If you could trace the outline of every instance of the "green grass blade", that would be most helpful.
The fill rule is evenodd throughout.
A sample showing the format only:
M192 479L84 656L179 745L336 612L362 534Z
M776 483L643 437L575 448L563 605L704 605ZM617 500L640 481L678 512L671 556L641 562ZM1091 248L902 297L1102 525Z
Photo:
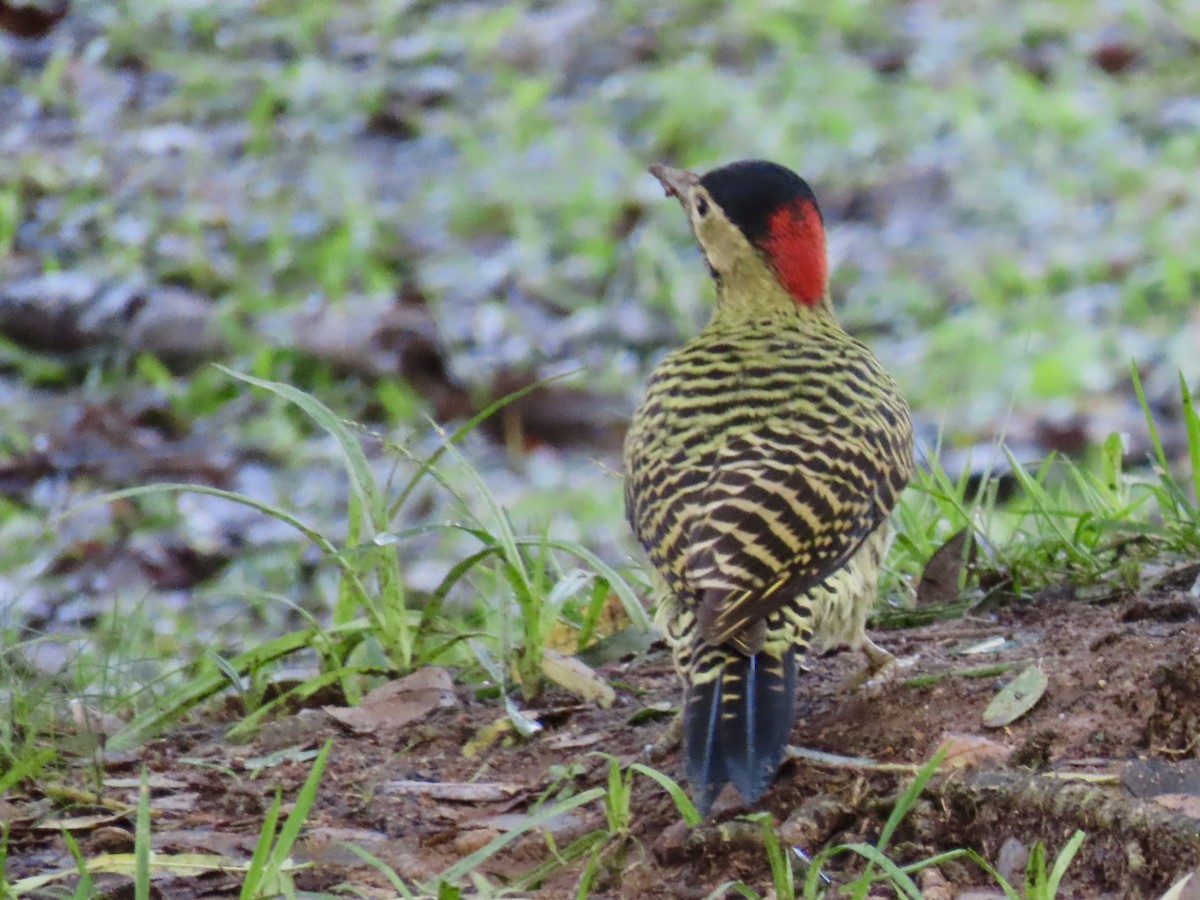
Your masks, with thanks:
M986 872L1004 892L1007 900L1030 900L1023 897L990 863L974 850L968 848L962 851L955 851L963 853L973 862Z
M521 586L527 594L533 594L533 587L518 547L518 542L507 511L497 500L485 481L475 467L471 465L457 448L444 435L443 444L447 453L460 465L488 511L492 520L489 530L498 546L502 549L504 558L510 565Z
M1200 511L1200 415L1197 411L1188 384L1181 372L1179 376L1186 434L1192 477L1192 487L1195 504L1192 508L1194 514Z
M371 620L374 627L386 635L390 631L373 601L373 596L364 586L357 569L343 553L323 535L284 510L238 493L198 484L163 482L117 490L86 498L73 504L71 509L54 517L52 523L71 514L71 510L100 503L110 503L116 500L170 492L202 494L217 497L259 511L293 528L313 543L338 566L358 605ZM388 554L394 559L396 554Z
M608 582L611 589L617 596L630 619L633 623L644 630L648 630L653 626L644 608L623 577L589 550L572 542L550 538L545 541L547 546L568 553L587 565Z
M683 788L675 781L664 773L641 763L635 763L629 765L629 771L644 775L654 780L667 791L684 821L690 828L700 824L701 816Z
M444 438L442 445L427 458L419 463L419 467L391 505L389 511L389 518L397 513L411 495L425 475L432 471L451 444L455 444L493 414L517 399L544 385L574 373L567 372L538 381L515 391L491 403L461 426ZM442 429L434 423L440 434Z
M1131 361L1130 367L1131 379L1138 402L1142 410L1157 460L1163 472L1169 471L1168 462L1161 439L1143 388L1137 368L1136 362Z
M341 452L351 486L367 513L373 535L386 529L386 510L369 464L359 439L339 416L314 397L286 383L267 380L239 372L219 364L214 364L217 369L238 380L264 389L298 407L317 425L333 437Z
M151 839L150 794L147 768L143 766L141 772L141 779L135 825L135 844L134 848L135 862L134 887L136 900L149 900L151 883L150 873Z
M345 842L338 842L344 847L357 856L381 874L397 892L403 900L416 900L417 895L413 893L395 871L383 861L366 850L354 844Z
M1074 858L1086 838L1086 834L1081 830L1076 830L1068 842L1058 854L1046 885L1046 898L1056 898L1061 881Z
M238 900L252 900L259 895L266 873L266 868L270 855L271 847L275 839L276 827L282 803L281 792L277 789L272 803L260 828L259 837L246 872L240 895Z
M108 746L114 750L123 750L136 746L181 716L190 709L228 685L225 672L213 672L193 679L157 703L155 707L137 716L109 739ZM315 629L305 629L272 640L228 660L230 666L235 672L244 673L295 652L308 648L314 640Z
M794 876L789 854L785 853L779 841L771 813L759 812L744 817L747 821L759 823L770 870L776 898L780 900L794 900L795 896Z
M578 882L575 895L575 900L587 900L596 877L599 873L600 863L609 836L608 832L601 831L602 839L590 851L588 860L581 873Z
M876 857L887 858L884 853L896 829L916 802L925 786L936 771L946 754L948 748L942 747L934 755L918 772L916 776L900 795L887 820L873 849L875 853L865 854L856 849L859 845L844 845L844 848L859 853L868 859L868 866L861 876L853 882L856 888L868 889L870 883L875 879L873 869ZM815 887L814 877L819 868L815 860L806 880L806 893L811 882ZM895 864L888 860L890 866L894 868Z
M1025 895L1028 900L1049 900L1046 891L1046 878L1045 849L1044 842L1040 840L1034 843L1027 861L1025 871Z
M9 770L0 774L0 797L14 785L27 778L33 778L51 761L57 757L56 751L50 748L42 748L32 752L32 754L15 762Z
M220 498L259 511L288 525L299 532L329 555L338 556L337 548L319 532L311 528L283 509L235 492L200 484L169 482L161 482L125 488L79 499L68 509L49 520L52 525L71 514L76 509L93 505L110 503L117 500L153 494L174 492L203 494Z
M598 577L592 582L591 596L583 610L576 643L576 652L585 648L592 640L604 608L606 598L611 588L603 577Z
M293 807L282 827L272 850L269 862L270 867L277 871L282 869L302 828L315 801L323 772L334 741L330 738L326 742L314 760L308 776L297 794Z
M616 757L608 754L600 754L607 758L609 762L605 808L609 832L613 834L627 834L631 819L631 779L626 778Z
M389 512L386 498L376 481L358 435L335 413L314 397L286 383L271 381L240 373L218 365L218 369L235 378L270 391L298 407L316 424L333 437L339 448L352 489L352 497L349 505L350 543L361 541L360 527L365 522L370 540L388 530ZM404 583L399 561L395 553L377 551L371 555L381 601L377 609L370 596L362 587L358 574L350 563L343 560L345 574L349 577L335 607L334 623L340 624L352 618L359 607L380 619L377 623L388 644L398 651L400 668L407 670L412 664L413 640L405 606Z
M553 872L568 865L576 859L594 852L598 846L602 847L609 837L606 831L595 830L576 839L560 850L552 848L550 857L516 879L509 885L510 889L521 891L526 890L532 885L539 884ZM551 840L547 833L547 841Z
M418 629L423 632L430 626L452 588L476 567L492 556L498 555L502 549L495 545L490 545L464 558L451 567L442 580L433 591L421 614Z
M435 881L455 883L488 859L529 831L540 827L547 821L572 809L605 798L605 789L599 787L588 790L568 799L529 814L528 818L518 826L499 835L483 847L460 860L441 873Z
M225 735L226 740L236 743L253 735L265 719L278 709L286 708L289 704L304 700L326 687L344 680L363 675L387 674L386 672L370 665L340 667L326 671L276 696L270 701L263 704L229 728Z
M703 898L703 900L720 900L729 896L729 891L735 891L745 900L763 900L762 895L740 881L730 881L719 885Z
M885 878L897 892L910 900L922 900L922 893L906 872L885 854L881 848L867 844L856 843L839 846L841 851L856 853L868 861L868 869L851 884L856 898L864 898L869 894L871 884ZM881 874L873 872L877 866Z
M73 835L64 830L63 835L69 853L76 865L81 880L72 896L72 900L90 900L95 896L93 881L87 863L77 842Z
M916 776L900 796L882 830L876 846L881 851L885 850L896 829L916 802L928 782L936 772L948 751L948 747L942 747L934 755L918 772Z

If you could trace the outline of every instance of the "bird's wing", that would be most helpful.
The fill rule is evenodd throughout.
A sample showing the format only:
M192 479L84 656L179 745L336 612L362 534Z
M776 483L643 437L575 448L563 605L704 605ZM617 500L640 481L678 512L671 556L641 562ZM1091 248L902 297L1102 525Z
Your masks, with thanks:
M689 537L687 579L699 601L698 619L704 640L712 646L751 633L762 619L818 584L845 565L864 540L888 517L907 472L896 472L896 454L878 441L852 436L814 433L793 428L766 427L730 439L720 452L700 502Z

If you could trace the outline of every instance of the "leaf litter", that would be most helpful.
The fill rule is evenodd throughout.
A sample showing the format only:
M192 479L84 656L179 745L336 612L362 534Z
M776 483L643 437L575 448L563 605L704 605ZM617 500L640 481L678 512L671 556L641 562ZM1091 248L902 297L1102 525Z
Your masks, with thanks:
M1200 861L1200 819L1190 819L1198 840L1189 845L1163 816L1199 816L1191 705L1178 703L1187 684L1200 691L1192 650L1200 638L1200 621L1121 620L1122 604L1072 603L1049 593L1040 599L997 606L983 616L994 634L1026 634L1026 643L992 651L1001 663L1020 658L1035 643L1050 686L1034 705L1035 689L1021 688L1025 710L1000 727L999 739L982 734L983 712L1021 677L940 678L919 687L893 679L871 696L841 694L840 686L861 664L849 651L817 657L800 683L800 717L793 743L820 753L791 757L761 804L794 834L804 835L809 855L829 842L874 841L894 794L938 746L948 748L944 767L926 789L943 800L940 814L914 813L901 826L900 860L966 845L995 860L1010 839L1027 846L1079 825L1088 833L1063 896L1086 896L1098 890L1156 896ZM523 738L496 700L480 700L441 669L424 669L378 688L383 705L363 729L303 714L305 727L291 730L292 745L267 749L261 737L235 746L222 739L227 724L210 717L115 764L148 766L155 846L165 853L215 853L226 867L246 864L263 812L277 786L288 798L305 778L316 748L331 736L335 745L296 859L313 863L291 876L308 890L325 890L344 880L386 890L380 871L341 845L360 846L410 884L430 883L460 860L515 830L519 832L504 849L478 862L478 871L499 882L517 880L551 857L539 828L551 828L558 847L607 825L600 802L584 803L546 825L538 816L563 799L606 784L608 765L598 748L626 765L641 760L669 723L633 718L638 709L671 709L679 694L664 648L657 644L640 657L606 664L594 674L616 685L610 709L556 687L529 714L537 717L543 731ZM636 781L630 828L644 851L595 887L593 896L636 897L648 882L713 886L735 876L762 890L770 883L765 854L752 830L729 846L703 822L691 838L666 794L650 781ZM73 867L60 833L68 818L81 841L105 828L129 831L139 780L116 771L104 784L105 799L121 807L89 810L81 793L62 790L54 808L32 784L9 796L9 878L18 880ZM952 668L964 633L961 622L950 621L874 634L893 651L916 655L917 676ZM546 871L526 894L550 898L572 893L581 862ZM172 897L220 896L220 887L173 872ZM968 868L942 871L959 888L988 886L985 874ZM746 811L730 796L716 805L718 819L731 821ZM654 765L680 779L680 760L673 752ZM1115 821L1092 815L1096 806L1122 811ZM1012 760L1044 759L1036 771ZM1137 846L1144 864L1131 865L1130 846ZM390 700L399 703L397 718L387 718ZM834 881L848 873L833 865Z

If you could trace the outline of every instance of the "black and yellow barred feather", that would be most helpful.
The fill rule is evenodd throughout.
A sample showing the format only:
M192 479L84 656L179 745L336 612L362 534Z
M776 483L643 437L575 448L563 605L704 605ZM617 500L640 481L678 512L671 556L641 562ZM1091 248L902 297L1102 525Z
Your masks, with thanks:
M761 317L716 317L695 339L666 357L654 372L625 444L627 516L661 580L659 621L672 644L676 665L688 684L683 717L688 776L704 809L730 780L748 801L760 796L779 766L793 721L796 674L811 641L860 643L887 540L887 518L912 470L909 411L896 386L868 349L841 329L831 313L796 307Z

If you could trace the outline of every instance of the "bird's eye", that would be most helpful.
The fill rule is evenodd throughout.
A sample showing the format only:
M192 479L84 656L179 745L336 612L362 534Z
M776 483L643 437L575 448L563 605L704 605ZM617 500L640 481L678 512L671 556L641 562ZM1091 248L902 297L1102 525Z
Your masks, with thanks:
M709 207L708 201L702 196L697 198L695 205L696 214L702 218L707 215Z

